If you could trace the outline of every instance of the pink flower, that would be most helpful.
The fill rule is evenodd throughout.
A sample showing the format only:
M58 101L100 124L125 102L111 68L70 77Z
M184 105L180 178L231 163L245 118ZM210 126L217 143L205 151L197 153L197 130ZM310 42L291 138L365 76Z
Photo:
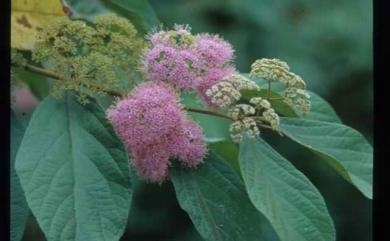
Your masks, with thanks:
M175 140L170 147L171 152L178 160L182 162L187 166L194 167L201 163L207 151L207 147L205 143L204 143L202 130L198 124L189 120L184 123L183 130L175 139Z
M144 105L153 106L162 104L162 102L165 103L175 104L179 105L179 95L174 90L171 86L166 83L159 81L153 82L148 82L138 85L130 94L133 98L142 101Z
M147 76L149 80L156 81L164 81L169 83L184 90L188 90L192 87L193 83L197 78L197 73L200 62L196 54L191 51L186 49L182 50L160 44L158 44L147 52L143 62L143 69Z
M132 153L132 162L135 169L138 175L142 178L148 181L153 182L161 183L167 179L169 174L169 165L170 165L168 149L158 143L154 144L151 144L139 149L135 149Z
M185 113L181 108L178 96L172 88L166 83L159 81L145 83L138 86L131 92L129 96L117 102L107 110L107 115L118 135L122 139L132 158L132 163L139 176L149 181L161 183L168 178L169 173L170 159L174 158L178 158L188 166L195 166L202 161L203 156L206 151L206 146L203 142L203 136L200 127L195 123L189 121Z
M231 45L227 42L221 38L216 35L204 34L198 34L196 41L196 51L207 64L211 67L221 67L232 61L233 55L233 49Z
M119 134L129 149L136 149L141 146L148 145L163 137L163 135L170 133L182 123L185 116L181 110L177 101L177 97L170 88L170 87L160 82L154 83L150 82L139 86L134 90L130 97L117 102L115 106L110 108L108 112L108 117L111 121Z
M236 72L232 64L233 53L234 51L230 44L216 35L204 34L192 35L188 26L176 25L175 30L167 31L161 31L154 33L149 36L149 40L152 46L146 53L143 59L143 70L146 74L147 78L153 81L164 81L176 87L181 90L195 90L202 101L207 105L212 107L210 99L204 94L210 87L219 82L226 76Z

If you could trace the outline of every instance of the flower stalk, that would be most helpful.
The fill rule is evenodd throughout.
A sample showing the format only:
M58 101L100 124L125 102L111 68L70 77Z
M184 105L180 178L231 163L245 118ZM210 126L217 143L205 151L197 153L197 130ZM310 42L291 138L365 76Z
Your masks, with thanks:
M26 63L26 61L11 61L11 65L17 67L21 67L28 71L44 76L57 80L64 81L73 81L73 79L63 75L54 72L50 70ZM238 121L242 118L236 118L233 116L209 110L193 108L187 107L182 108L189 112L199 113L214 116L223 118L227 119L231 121ZM256 116L255 119L258 126L264 128L268 129L275 130L272 126L264 124L264 117L260 116ZM118 91L107 89L100 89L104 92L112 96L117 97L122 97L126 95ZM272 82L268 81L268 99L273 100L284 99L282 98L271 98L271 83ZM279 131L277 132L281 135Z
M29 64L24 64L22 65L15 62L12 62L11 65L17 67L21 67L26 70L40 75L48 77L54 79L62 81L73 81L71 78L55 73L47 69L46 69ZM107 90L105 89L101 91L103 91L110 95L118 97L122 97L123 95L124 94L117 91L111 90Z
M62 75L53 72L47 69L43 68L30 64L25 64L21 65L17 63L13 62L12 61L11 65L17 67L21 67L28 71L44 76L54 79L62 81L72 81L72 79ZM205 114L220 117L234 121L235 121L235 119L229 116L225 115L221 113L215 112L208 110L192 108L185 107L184 109L187 111L192 112ZM124 94L120 92L112 90L105 90L103 91L110 95L116 97L120 97L124 96Z
M271 83L272 82L268 81L268 99L272 98L271 97Z
M232 121L236 121L236 119L227 115L225 115L221 113L211 111L202 109L191 108L185 107L184 110L191 112L199 113L204 114L211 115L215 116L220 117L231 120Z

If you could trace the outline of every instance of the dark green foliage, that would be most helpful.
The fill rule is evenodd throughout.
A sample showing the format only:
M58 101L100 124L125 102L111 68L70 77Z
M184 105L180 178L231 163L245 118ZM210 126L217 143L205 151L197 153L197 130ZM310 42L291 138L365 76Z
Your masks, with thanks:
M24 133L25 127L17 118L14 112L12 111L10 112L11 116L11 150L10 157L11 155L10 171L11 181L10 185L11 193L11 200L10 204L11 208L10 213L10 228L11 230L10 235L11 241L20 241L23 236L24 231L27 218L29 213L29 209L18 177L15 171L14 167L16 154L22 139Z
M295 141L303 145L316 153L333 167L337 172L354 185L366 196L371 199L372 197L372 181L373 149L361 134L355 130L347 126L337 123L309 120L302 120L290 118L281 118L281 123L280 127L283 133Z
M205 160L204 164L195 170L188 169L181 167L175 167L172 173L172 181L175 187L177 197L180 205L189 215L196 228L205 240L210 241L219 241L230 240L228 241L266 240L264 237L265 233L263 227L268 223L261 214L256 211L254 207L250 202L245 190L244 186L238 177L225 162L212 152L211 152Z
M124 231L131 202L131 183L127 155L123 146L116 136L112 128L106 120L104 112L93 101L85 106L78 103L73 95L69 93L64 98L57 100L50 96L46 97L35 111L27 128L16 158L16 169L28 202L29 206L48 240L118 240Z
M258 210L264 214L270 221L281 240L319 240L330 241L335 240L335 232L332 220L327 211L326 205L321 195L307 178L263 140L260 138L251 139L245 136L240 146L240 165L247 191L251 200Z

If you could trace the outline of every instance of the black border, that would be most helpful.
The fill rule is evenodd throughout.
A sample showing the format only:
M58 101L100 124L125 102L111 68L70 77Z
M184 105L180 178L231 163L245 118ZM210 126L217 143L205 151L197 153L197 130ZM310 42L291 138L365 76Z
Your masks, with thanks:
M388 132L390 123L388 115L390 109L388 105L390 101L387 97L390 93L390 89L386 86L390 81L390 69L388 66L390 62L390 50L389 52L390 39L386 35L386 31L390 28L385 19L389 14L389 5L387 1L376 0L374 3L374 24L373 28L374 58L374 142L374 189L373 212L373 240L386 240L382 237L389 237L388 230L388 219L390 215L389 208L390 203L386 199L386 190L390 190L386 183L386 178L389 174L390 168L389 151L385 151L390 149L389 132ZM2 189L1 190L1 197L2 211L0 216L1 230L0 240L9 240L10 220L10 190L9 186L10 182L9 164L10 152L10 119L9 115L10 105L9 81L10 77L10 23L11 1L1 1L2 5L0 9L1 13L1 43L0 50L1 54L0 75L2 77L1 86L0 102L2 117L0 121L3 136L1 148L2 157L0 161L2 173L1 178Z
M390 175L389 151L390 147L389 134L389 102L389 89L386 85L390 82L389 67L389 59L390 53L389 48L390 40L386 33L389 28L385 19L389 14L389 6L388 1L382 1L378 0L374 2L374 30L373 34L374 58L374 141L374 189L373 212L373 240L384 240L389 237L388 219L390 214L389 209L390 202L386 198L386 193L389 189L386 182L386 177Z
M1 42L0 49L1 55L0 70L1 83L0 91L1 89L0 98L1 114L0 118L1 132L3 137L1 147L1 151L2 157L0 161L2 170L1 181L2 186L1 191L1 201L2 211L0 217L1 230L0 235L0 240L10 240L10 170L9 166L10 154L10 111L10 82L9 84L10 76L10 24L11 2L6 0L1 2L2 4L1 9Z

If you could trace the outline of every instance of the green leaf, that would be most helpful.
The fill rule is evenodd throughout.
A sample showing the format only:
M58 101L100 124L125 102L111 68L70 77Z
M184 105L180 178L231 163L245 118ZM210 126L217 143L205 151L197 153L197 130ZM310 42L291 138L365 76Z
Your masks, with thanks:
M283 98L280 94L276 92L271 90L269 97L268 94L268 90L266 89L262 89L259 91L247 90L243 90L241 91L242 97L241 99L247 102L249 102L250 99L254 97L260 97L267 98L265 97L276 98ZM270 102L275 111L283 115L283 116L294 117L298 117L298 115L293 108L286 103L281 99L276 99L278 100L270 100Z
M49 92L49 83L47 78L37 74L24 70L21 68L13 68L14 72L19 79L25 83L26 83L29 88L35 97L36 97L40 100L41 100L47 96Z
M372 177L373 151L371 146L361 134L355 130L342 124L322 121L287 118L281 118L280 123L280 130L291 139L308 148L321 157L344 178L359 189L366 197L372 199Z
M311 104L311 108L310 112L303 118L308 119L315 120L332 122L341 123L340 119L335 111L328 102L327 102L321 97L315 93L310 91L308 91L311 97L310 98Z
M227 161L232 168L232 169L236 171L238 175L241 175L240 169L238 161L238 154L239 152L238 145L234 143L230 140L226 140L224 141L209 143L208 147L221 157L223 159Z
M140 22L143 27L144 30L148 31L155 27L159 24L159 22L155 13L147 0L111 0L112 3L117 5L125 9L134 15L135 15L136 19Z
M128 160L126 151L106 119L105 114L93 99L90 104L84 106L80 104L73 95L67 93L64 98L58 100L50 96L46 97L37 108L32 116L23 139L16 158L16 170L20 178L29 205L47 239L51 241L63 240L90 241L108 240L112 241L119 240L125 229L130 206L132 193Z
M239 162L244 180L250 199L257 209L265 215L273 226L282 241L306 241L319 240L326 241L335 240L335 232L332 220L328 213L326 205L321 195L311 182L287 160L279 154L261 138L250 139L245 135L240 146Z
M104 0L91 0L87 1L73 0L64 0L72 9L74 14L70 17L79 18L84 18L90 20L91 20L97 15L107 13L113 11L107 5Z
M200 113L188 112L189 116L200 124L204 132L207 142L210 143L226 140L230 138L229 128L231 121L220 117L203 114ZM205 109L200 101L199 101L194 93L182 93L182 103L187 107L202 109Z
M212 152L210 152L204 163L196 169L186 168L178 165L173 168L171 176L180 206L187 212L196 228L203 238L208 241L250 241L263 240L264 230L262 225L267 222L264 218L253 206L250 202L246 193L243 185L235 173L231 170L227 164Z
M85 18L92 22L94 17L100 14L111 13L115 13L121 16L128 18L136 27L140 31L145 33L152 29L152 27L157 26L159 22L156 15L154 11L151 7L147 0L91 0L87 1L71 0L65 0L65 2L71 6L75 14L71 17L80 18Z
M10 235L11 241L18 241L22 239L24 232L25 226L29 212L29 210L24 194L14 167L15 161L15 157L23 136L25 128L17 119L15 113L11 110L11 164L10 166L11 172L10 171L11 176L11 220L10 227L11 231Z

